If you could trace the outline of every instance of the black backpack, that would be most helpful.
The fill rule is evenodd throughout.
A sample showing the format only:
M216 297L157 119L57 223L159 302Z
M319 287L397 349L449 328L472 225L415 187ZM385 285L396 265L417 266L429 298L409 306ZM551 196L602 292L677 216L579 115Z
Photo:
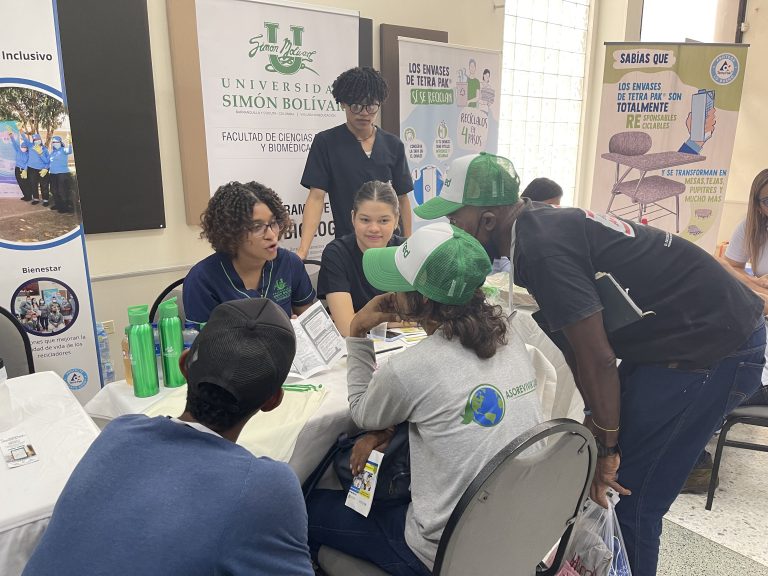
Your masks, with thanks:
M410 456L408 430L408 421L400 424L395 428L395 432L384 452L385 455L380 466L374 498L374 502L381 504L401 504L411 501L410 484ZM366 434L366 431L350 436L342 433L304 483L302 487L305 500L309 499L310 494L324 474L328 467L332 466L344 490L348 491L352 484L353 478L350 466L350 456L354 445L357 439Z

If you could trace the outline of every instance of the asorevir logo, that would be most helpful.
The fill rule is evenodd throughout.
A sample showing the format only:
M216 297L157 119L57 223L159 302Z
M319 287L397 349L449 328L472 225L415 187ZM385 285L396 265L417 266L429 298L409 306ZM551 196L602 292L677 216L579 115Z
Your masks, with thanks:
M266 41L264 41L264 33L250 38L249 43L252 47L249 51L249 57L253 58L262 53L268 54L268 62L265 66L266 71L287 75L292 75L304 69L311 71L317 75L318 73L308 65L314 61L317 50L308 50L303 47L303 40L304 26L290 25L291 36L278 40L280 24L273 22L264 22L267 33Z
M79 390L85 387L88 382L88 373L79 368L74 368L69 370L63 375L63 379L71 390Z

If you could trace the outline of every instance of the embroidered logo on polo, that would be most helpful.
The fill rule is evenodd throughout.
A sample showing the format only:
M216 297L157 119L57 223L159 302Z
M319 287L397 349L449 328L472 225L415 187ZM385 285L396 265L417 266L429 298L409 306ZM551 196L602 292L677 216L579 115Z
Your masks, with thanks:
M274 286L273 297L274 301L281 301L286 299L290 297L291 293L291 289L289 284L285 282L282 278L279 278Z
M491 427L495 426L501 422L505 413L505 402L504 397L498 389L489 384L481 384L474 389L469 395L462 417L462 424L466 425L473 422L483 427Z

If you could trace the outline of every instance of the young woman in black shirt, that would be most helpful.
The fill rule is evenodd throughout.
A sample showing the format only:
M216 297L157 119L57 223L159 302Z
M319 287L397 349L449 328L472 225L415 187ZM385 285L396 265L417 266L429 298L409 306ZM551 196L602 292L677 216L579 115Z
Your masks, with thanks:
M371 181L365 183L356 193L353 201L352 218L354 232L336 239L326 246L323 253L317 288L318 296L326 299L332 317L342 336L348 336L350 323L356 312L375 296L382 293L368 283L362 269L363 252L369 248L374 248L401 245L404 239L393 234L399 220L399 204L397 196L391 184L378 181Z

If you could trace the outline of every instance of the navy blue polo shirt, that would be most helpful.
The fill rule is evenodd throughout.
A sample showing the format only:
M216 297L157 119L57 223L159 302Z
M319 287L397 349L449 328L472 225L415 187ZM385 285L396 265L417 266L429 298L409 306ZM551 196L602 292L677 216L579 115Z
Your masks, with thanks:
M247 290L241 278L236 271L229 256L225 254L217 252L197 263L188 273L183 283L183 299L185 316L188 321L198 323L207 322L212 311L218 304L228 301L246 298L268 298L283 308L288 315L292 315L292 306L302 306L312 303L315 299L315 293L303 263L297 255L283 248L279 248L276 258L265 263L259 285L255 290Z
M397 136L378 128L371 153L370 159L366 154L360 143L345 124L338 126L321 132L315 135L306 163L301 183L305 188L316 188L324 190L328 195L335 226L335 237L339 238L353 232L351 216L354 195L364 183L375 180L390 182L398 196L407 194L414 188L405 155L404 144Z

